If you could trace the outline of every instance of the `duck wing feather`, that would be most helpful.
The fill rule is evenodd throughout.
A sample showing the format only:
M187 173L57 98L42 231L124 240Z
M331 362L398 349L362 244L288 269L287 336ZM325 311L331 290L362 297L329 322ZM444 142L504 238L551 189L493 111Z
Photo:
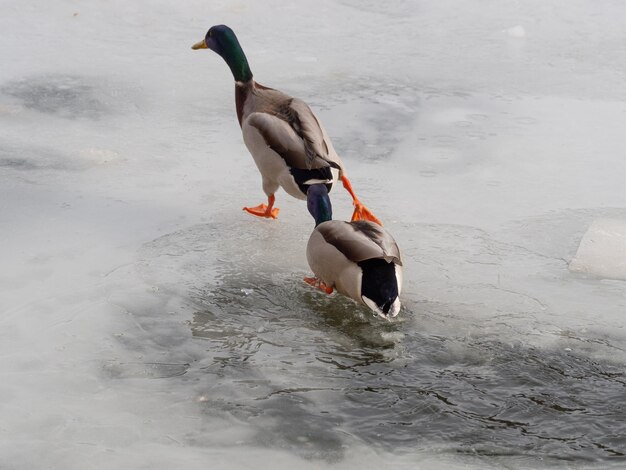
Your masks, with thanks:
M372 222L366 221L347 222L341 221L329 221L318 225L317 229L324 238L326 242L332 245L351 261L357 263L370 259L383 259L388 262L392 262L401 266L402 262L399 249L393 237L381 226Z
M334 153L330 151L330 147L324 132L317 118L307 104L296 98L292 98L273 90L263 90L268 95L259 108L248 116L248 123L258 129L269 147L270 147L283 158L290 167L301 169L313 169L329 166L342 170L342 165Z

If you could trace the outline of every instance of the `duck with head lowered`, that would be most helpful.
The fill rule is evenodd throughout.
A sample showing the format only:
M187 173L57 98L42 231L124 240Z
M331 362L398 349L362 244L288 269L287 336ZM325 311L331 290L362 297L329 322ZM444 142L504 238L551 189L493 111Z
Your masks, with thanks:
M319 120L306 103L279 91L263 86L255 81L246 57L233 30L226 25L217 25L210 28L203 40L193 45L192 49L211 49L224 59L232 72L235 82L235 97L237 117L242 130L244 141L262 175L262 186L269 203L253 207L243 207L248 212L259 217L276 218L279 210L274 207L276 190L281 187L290 195L299 199L307 199L307 189L314 184L324 184L329 191L339 178L352 197L355 208L352 220L370 220L381 224L372 213L358 200L346 175L344 166Z
M326 186L322 184L310 185L307 191L307 206L316 223L307 245L307 259L310 267L315 274L316 278L305 278L306 282L330 294L334 289L359 303L367 306L379 316L386 319L394 317L399 313L401 304L399 298L402 286L402 262L399 249L393 237L380 225L370 221L363 220L348 222L332 219L332 207Z

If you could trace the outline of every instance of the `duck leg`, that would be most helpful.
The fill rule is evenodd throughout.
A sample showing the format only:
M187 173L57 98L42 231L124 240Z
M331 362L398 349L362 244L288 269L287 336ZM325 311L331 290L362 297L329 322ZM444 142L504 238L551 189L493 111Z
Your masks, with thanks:
M268 203L267 205L263 203L257 206L253 207L245 207L242 209L253 215L260 217L276 219L279 213L279 209L273 207L275 200L274 194L270 194L268 197Z
M332 293L334 289L326 284L318 278L314 277L304 277L304 281L314 287L323 291L328 294Z
M352 216L351 221L365 220L374 222L382 226L383 225L378 218L376 218L370 210L364 205L359 201L355 194L350 182L346 176L340 176L344 187L350 194L353 199L353 204L355 207L354 212Z

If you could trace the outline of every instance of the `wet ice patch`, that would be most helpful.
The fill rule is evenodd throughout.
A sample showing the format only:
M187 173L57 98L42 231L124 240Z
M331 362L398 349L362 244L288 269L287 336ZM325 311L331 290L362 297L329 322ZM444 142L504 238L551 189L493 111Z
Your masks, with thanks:
M298 84L293 84L293 91L295 95L306 99L323 123L326 129L342 129L342 133L330 132L333 144L338 153L349 162L351 160L378 162L388 159L394 150L409 133L416 118L421 96L415 84L399 81L387 82L368 75L347 78L347 84L339 84L330 91L326 87L315 90L308 86L299 90ZM331 109L323 102L319 102L319 95L330 96L333 104Z
M576 255L569 265L570 271L608 279L626 280L626 219L599 219L594 221L582 238Z
M24 107L43 113L57 115L62 117L71 118L85 117L93 119L99 118L108 111L106 105L95 96L93 84L85 83L84 79L75 76L58 75L54 76L31 77L18 81L9 83L2 87L0 91L21 101Z
M42 113L69 119L83 118L97 120L108 114L124 112L136 107L131 93L123 86L105 82L104 80L81 76L57 74L33 76L4 84L0 89L0 93L12 98L25 108Z
M42 170L71 171L80 170L83 166L78 161L58 151L49 148L26 145L8 144L0 142L0 169L12 170L21 172Z
M86 170L97 165L106 165L121 160L119 153L109 149L92 147L76 151L70 151L64 152L60 150L48 147L14 142L9 143L0 141L0 169L23 173L36 171L41 172L50 171L61 172Z

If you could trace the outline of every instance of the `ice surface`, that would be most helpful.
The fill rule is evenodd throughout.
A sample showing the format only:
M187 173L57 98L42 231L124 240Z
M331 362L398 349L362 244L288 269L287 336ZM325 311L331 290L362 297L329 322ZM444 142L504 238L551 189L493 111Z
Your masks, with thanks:
M582 239L576 255L569 265L570 271L583 273L604 278L626 280L626 220L604 219L595 220Z
M28 0L0 4L2 66L0 78L0 469L152 468L535 468L563 463L622 466L626 451L624 386L626 285L616 271L624 245L608 232L623 234L626 206L625 3L614 1L407 1L199 2L50 2ZM312 226L303 204L278 193L279 221L252 220L240 208L264 200L257 171L245 149L235 117L232 77L220 57L190 48L215 23L230 24L239 35L258 81L304 99L317 111L345 162L357 193L395 235L405 258L403 309L396 322L380 323L345 298L321 296L299 280L308 273L304 250ZM337 217L349 217L351 201L341 189L331 192Z

